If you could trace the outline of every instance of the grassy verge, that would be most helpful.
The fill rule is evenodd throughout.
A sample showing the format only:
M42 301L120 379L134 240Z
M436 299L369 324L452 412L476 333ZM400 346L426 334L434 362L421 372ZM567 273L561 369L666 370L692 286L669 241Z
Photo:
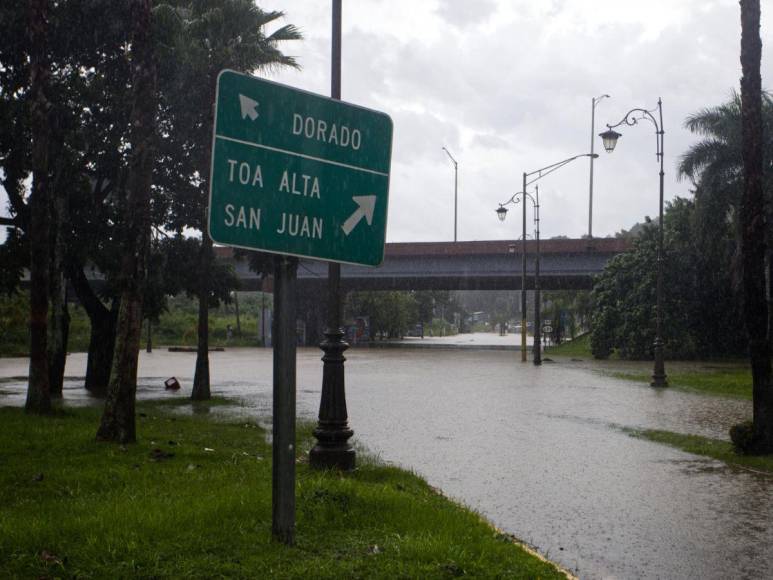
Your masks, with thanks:
M752 399L752 381L751 372L747 365L723 365L718 367L702 366L697 367L693 370L672 372L668 373L669 386L681 389L711 395L750 400ZM647 373L611 372L611 376L624 379L650 383L652 377Z
M577 337L575 340L565 342L559 345L551 346L545 348L543 353L547 356L564 356L573 357L592 358L590 347L590 334L585 334Z
M773 455L761 456L748 456L736 454L731 443L727 441L719 440L693 435L688 435L658 430L628 430L629 434L633 436L668 445L693 454L711 457L722 461L731 465L735 465L762 471L773 473Z
M261 330L260 319L264 304L270 309L271 297L252 293L242 293L240 299L240 320L242 332L238 333L234 304L220 306L210 310L209 320L210 346L217 347L257 346L260 342ZM154 346L163 345L195 346L197 342L197 303L183 295L168 299L168 310L161 314L158 322L152 325L152 342ZM27 356L29 348L28 324L29 300L25 293L10 297L0 295L0 356ZM85 352L88 348L90 337L90 322L83 308L71 303L68 308L70 317L70 328L68 342L68 352ZM140 345L145 348L147 336L147 327L144 321ZM228 325L232 328L232 337L228 338Z
M0 517L0 577L217 577L221 576L303 578L397 577L440 578L462 575L478 577L564 577L557 569L514 544L471 512L437 494L420 477L367 460L352 474L318 473L299 463L297 481L297 543L291 548L271 541L271 452L262 430L254 424L218 422L200 412L184 417L167 405L141 404L138 409L139 444L123 447L93 442L99 411L95 409L66 410L51 418L27 416L20 409L0 407L0 495L3 503Z

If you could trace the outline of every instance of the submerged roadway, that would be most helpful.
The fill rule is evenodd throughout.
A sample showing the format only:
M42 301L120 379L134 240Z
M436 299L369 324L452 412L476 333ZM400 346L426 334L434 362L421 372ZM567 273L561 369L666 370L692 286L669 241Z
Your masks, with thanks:
M412 469L452 497L479 511L497 526L533 545L538 551L584 578L773 578L773 476L733 467L630 436L625 428L650 428L726 438L729 426L751 416L751 403L692 394L672 389L660 390L600 373L596 363L561 360L538 367L520 362L515 352L505 350L381 349L358 348L347 351L346 381L349 415L356 442L384 461ZM245 406L214 407L211 412L242 414L270 421L272 359L271 350L231 349L209 354L214 395L240 398ZM157 350L151 354L141 353L139 397L186 397L191 387L195 355ZM298 350L298 416L313 419L319 403L322 367L318 348ZM24 405L28 360L0 358L0 405ZM72 353L67 361L65 398L69 405L90 403L82 388L86 355ZM184 387L175 395L164 394L163 379L175 375Z

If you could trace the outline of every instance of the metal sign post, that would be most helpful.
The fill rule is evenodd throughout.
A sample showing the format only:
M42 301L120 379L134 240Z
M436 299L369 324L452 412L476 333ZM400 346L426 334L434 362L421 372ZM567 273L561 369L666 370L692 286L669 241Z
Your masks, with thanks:
M296 375L296 306L297 258L286 256L276 256L274 269L275 285L274 293L276 316L274 320L273 379L272 466L272 532L275 538L289 545L294 543L295 513L295 465Z
M275 538L289 545L294 542L295 512L296 319L297 256L377 267L383 260L386 226L393 121L385 114L226 69L218 75L212 155L208 228L211 239L221 244L275 253L275 316L274 321L272 531Z

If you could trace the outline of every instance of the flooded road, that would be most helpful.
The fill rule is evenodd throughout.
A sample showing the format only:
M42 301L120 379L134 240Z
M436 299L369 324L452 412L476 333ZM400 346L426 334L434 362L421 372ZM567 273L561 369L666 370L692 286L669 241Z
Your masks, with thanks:
M354 349L347 352L347 402L356 441L384 460L412 469L451 496L482 513L497 526L532 544L543 554L585 578L773 578L773 476L738 469L627 435L620 427L663 429L726 439L729 426L751 416L751 403L669 390L657 391L643 384L602 376L585 363L565 361L536 366L521 363L517 351L391 349ZM210 355L214 394L241 398L247 407L240 412L269 417L271 406L271 351L233 349ZM190 392L195 354L158 351L140 356L140 397L164 396L163 379L175 375L183 385L182 397ZM301 417L314 418L319 401L322 370L319 349L300 349L298 355L298 410ZM0 405L23 404L25 384L22 378L27 372L27 359L0 359ZM86 355L75 354L68 357L66 399L74 404L89 402L81 387Z

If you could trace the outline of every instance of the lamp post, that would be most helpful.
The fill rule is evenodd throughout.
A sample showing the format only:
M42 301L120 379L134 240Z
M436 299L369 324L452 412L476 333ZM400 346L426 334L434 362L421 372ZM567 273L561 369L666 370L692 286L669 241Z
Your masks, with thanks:
M592 217L593 195L593 180L594 156L595 124L595 109L599 102L605 98L610 98L609 94L604 94L598 97L594 97L592 100L591 136L590 161L589 194L589 207L588 230L588 239L592 239Z
M663 352L662 327L662 271L664 230L663 224L664 188L664 137L662 107L662 101L659 97L656 107L650 110L639 108L635 108L626 113L621 121L614 125L607 124L608 129L599 135L602 139L606 151L610 153L614 150L618 139L621 135L613 129L624 124L630 126L637 125L639 120L648 120L652 122L655 128L656 140L656 157L660 160L659 183L659 219L656 268L657 268L656 305L656 336L653 344L654 358L654 369L651 386L656 387L664 387L668 386L667 378L664 367ZM656 119L654 112L658 115Z
M333 468L348 471L355 469L356 453L348 441L354 431L349 427L345 393L345 351L349 345L343 340L344 334L341 322L340 264L331 262L328 267L328 318L327 327L324 333L325 338L319 347L323 350L323 374L322 389L317 426L313 433L318 442L309 452L310 466L321 469ZM332 0L332 74L331 91L333 99L341 100L341 46L342 0Z
M532 184L569 163L581 157L599 157L594 153L586 153L574 156L533 171L523 173L522 191L514 194L508 201L501 203L496 211L500 220L504 221L507 211L505 205L518 203L517 197L527 191L527 187ZM523 363L527 361L526 345L527 339L526 296L526 206L524 202L522 210L522 222L523 226L522 241L522 256L521 311L522 315L521 326L521 359ZM538 282L535 277L535 291L537 288ZM537 201L536 206L537 214L539 205ZM541 359L538 363L536 360L534 364L541 364ZM539 257L537 263L537 270L539 266Z
M540 250L540 215L539 192L539 186L535 185L535 198L533 198L535 230L536 249L535 268L535 288L534 301L535 305L534 330L533 364L537 366L541 365L541 297L540 274L540 261L541 257Z
M452 162L454 166L454 242L458 241L457 240L457 236L458 196L458 163L445 146L441 147L446 153Z
M527 192L519 192L513 195L508 201L501 205L496 211L500 221L504 221L508 210L503 206L511 203L515 204L520 203L519 196L528 198L532 202L533 210L533 219L536 227L535 234L536 247L535 262L535 279L534 283L535 297L535 304L533 356L533 363L538 366L542 364L541 355L541 314L540 291L540 233L539 224L540 220L539 213L539 199L538 186L535 186L535 197ZM522 326L522 342L524 339L523 329L527 324L525 315L523 315ZM522 295L522 300L525 295L525 273L522 283L523 288ZM525 309L524 302L522 301L521 309ZM522 348L522 352L525 353L525 348ZM522 355L522 361L526 357Z

